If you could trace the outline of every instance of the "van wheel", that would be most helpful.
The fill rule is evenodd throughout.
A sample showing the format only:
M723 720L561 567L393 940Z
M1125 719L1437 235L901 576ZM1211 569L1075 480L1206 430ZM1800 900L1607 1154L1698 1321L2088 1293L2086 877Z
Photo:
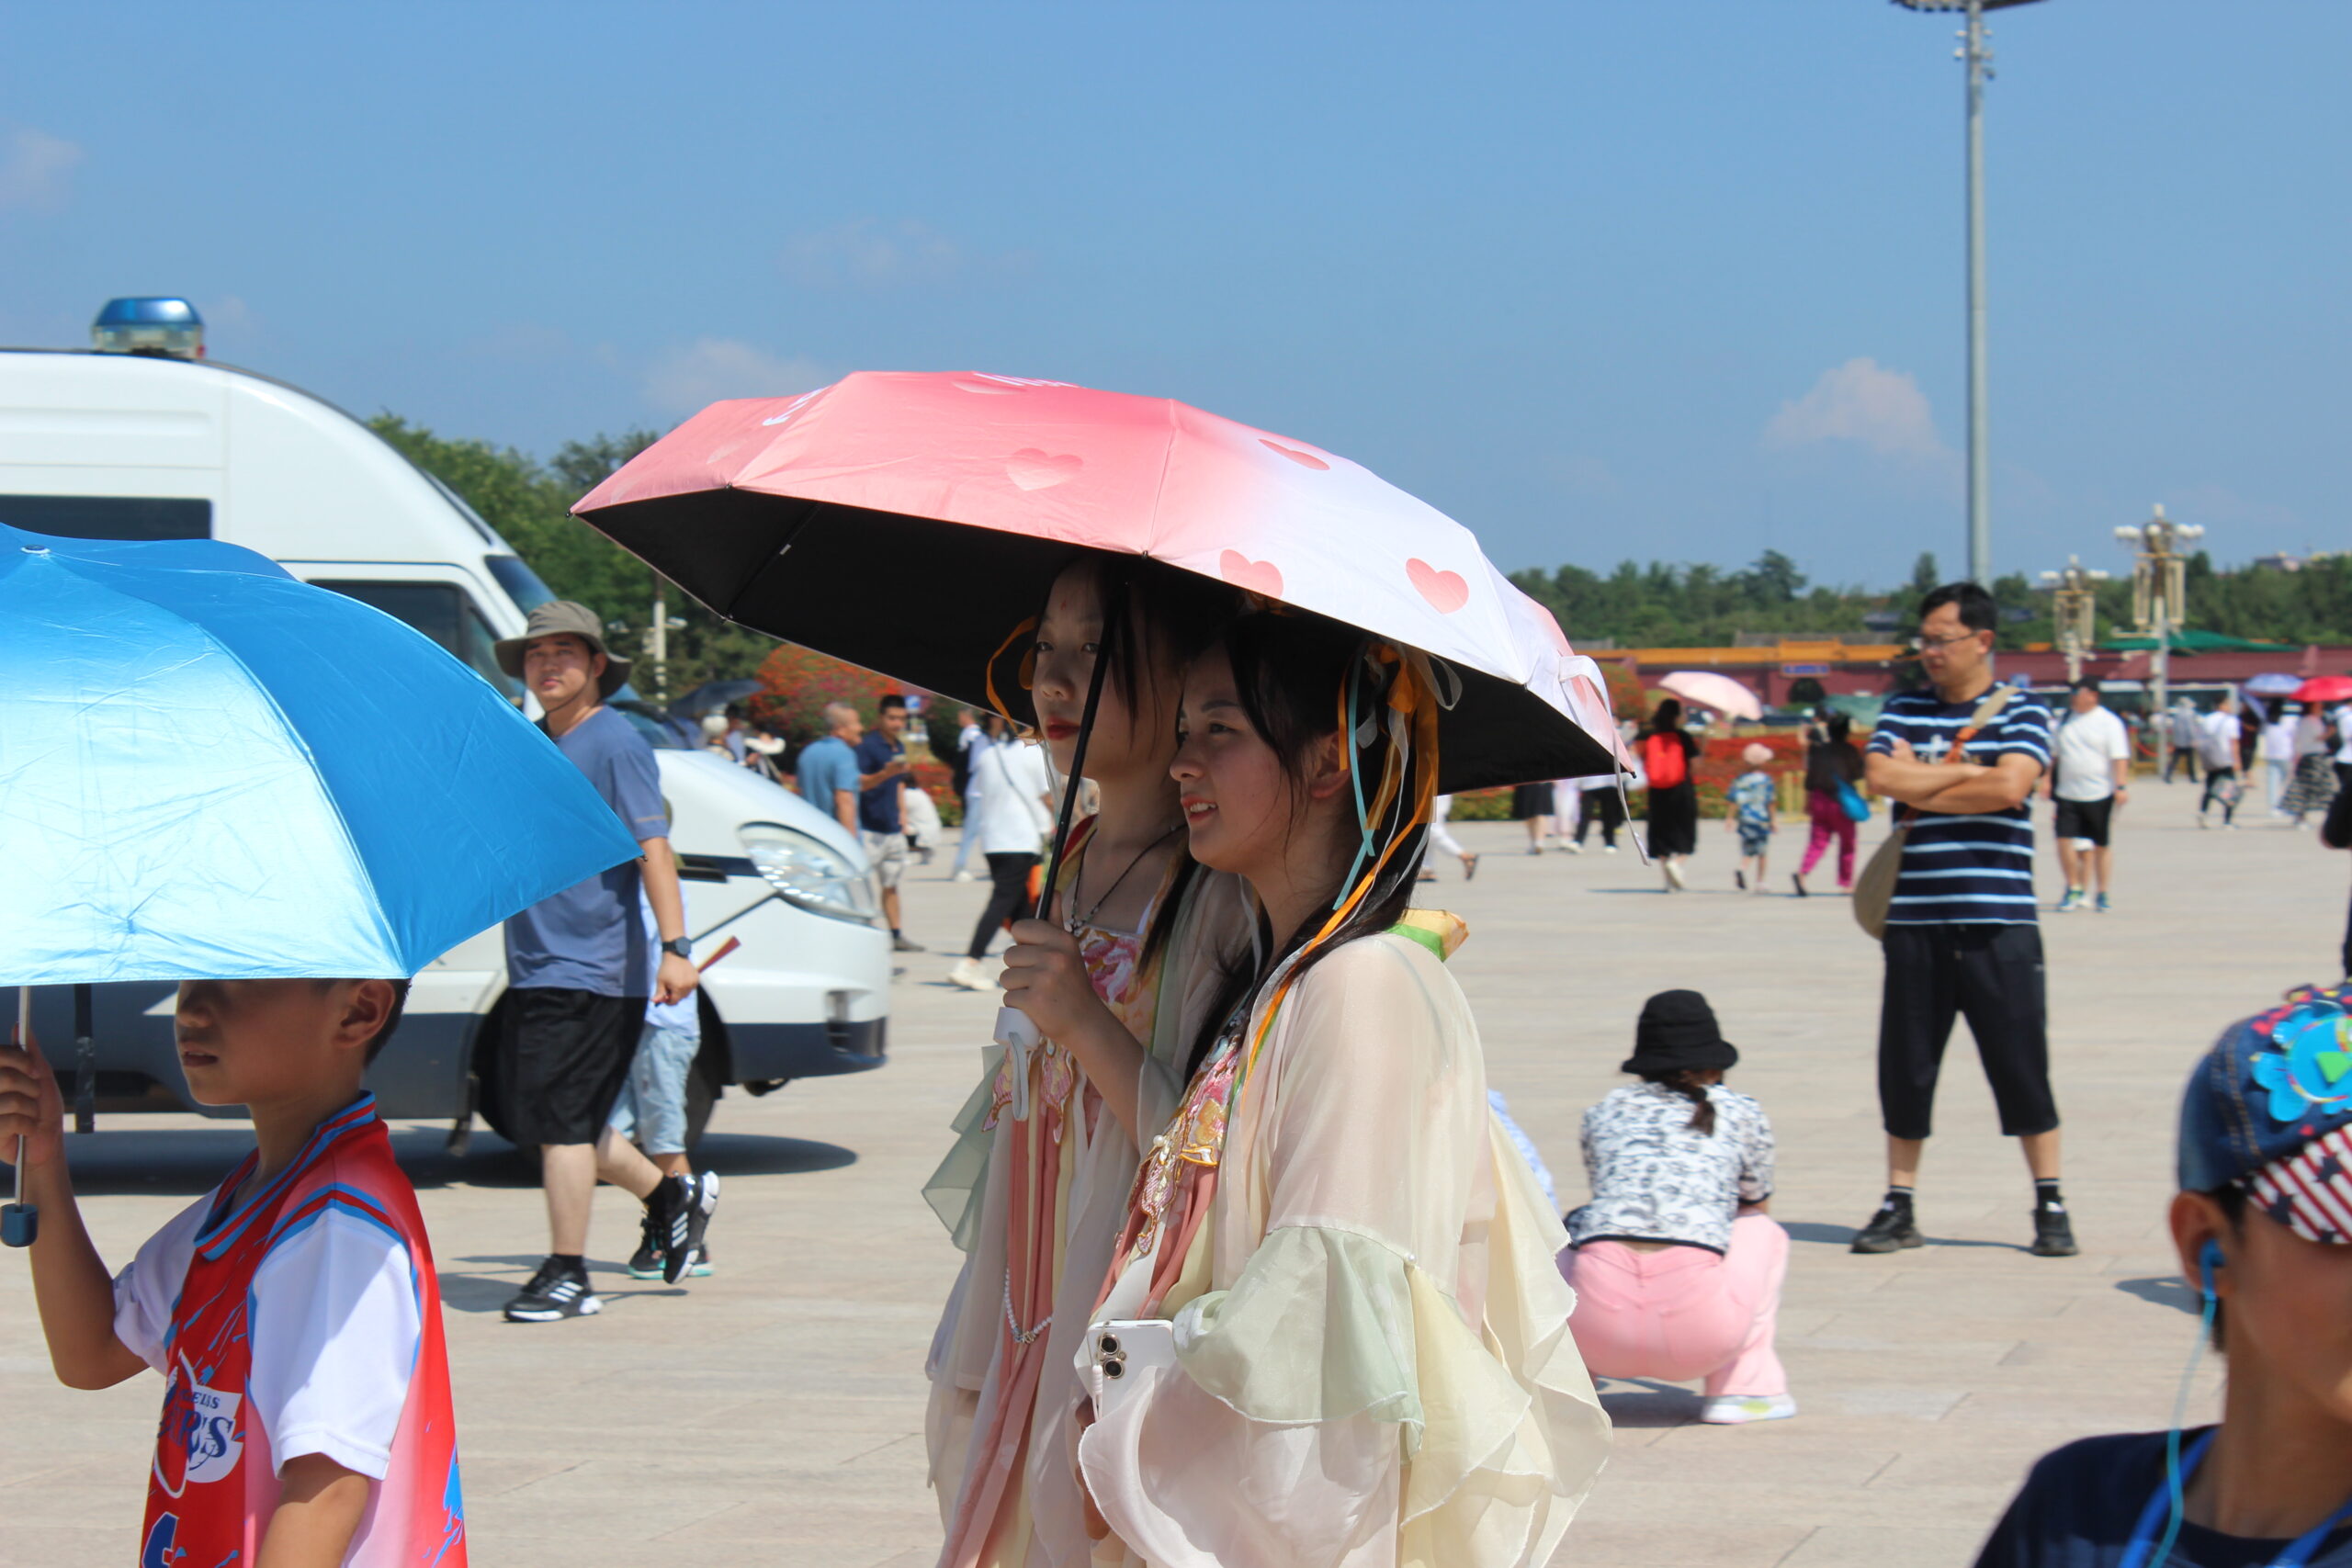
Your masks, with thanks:
M503 1086L500 1080L498 1043L504 1028L507 1007L507 998L503 995L478 1028L472 1064L473 1079L473 1110L495 1134L511 1143Z
M715 1103L723 1092L724 1049L714 1049L708 1034L688 1074L685 1086L685 1142L690 1156L698 1146L708 1125Z

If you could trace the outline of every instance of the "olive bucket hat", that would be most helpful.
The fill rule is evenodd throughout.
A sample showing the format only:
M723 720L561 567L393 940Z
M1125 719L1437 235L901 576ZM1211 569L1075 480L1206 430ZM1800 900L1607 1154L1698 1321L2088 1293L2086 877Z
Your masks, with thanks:
M524 651L529 641L560 633L579 637L606 659L606 666L599 682L599 698L610 698L628 679L632 661L615 656L605 643L602 625L593 611L575 601L555 600L538 605L529 613L524 636L497 641L492 651L500 669L519 680L524 677Z

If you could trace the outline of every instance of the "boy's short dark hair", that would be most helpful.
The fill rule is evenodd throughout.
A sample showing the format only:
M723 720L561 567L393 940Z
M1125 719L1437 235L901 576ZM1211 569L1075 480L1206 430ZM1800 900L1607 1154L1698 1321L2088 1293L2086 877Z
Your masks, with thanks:
M385 980L393 989L393 1001L383 1024L366 1044L365 1051L365 1063L372 1065L401 1022L411 987L410 979L392 977ZM345 983L340 980L327 979L314 982L322 987Z
M2101 681L2096 677L2085 676L2075 680L2069 684L2070 692L2089 692L2096 695L2101 694L2103 687Z
M1936 610L1948 604L1954 605L1963 625L1971 631L1995 631L1997 626L1997 607L1991 594L1977 583L1963 581L1939 586L1924 596L1918 607L1918 617L1922 622Z
M908 705L907 698L902 693L887 693L878 699L877 711L888 711L895 709L906 709Z

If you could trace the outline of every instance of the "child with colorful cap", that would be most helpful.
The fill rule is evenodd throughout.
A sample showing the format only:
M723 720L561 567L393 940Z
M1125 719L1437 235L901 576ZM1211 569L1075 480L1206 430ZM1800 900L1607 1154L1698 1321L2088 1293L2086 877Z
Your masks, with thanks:
M2269 1563L2352 1568L2352 988L2300 989L2279 1006L2232 1026L2193 1071L2182 1106L2170 1229L2185 1273L2201 1299L2205 1330L2227 1362L2222 1421L2213 1427L2085 1438L2042 1458L1983 1549L1978 1568L2233 1568Z

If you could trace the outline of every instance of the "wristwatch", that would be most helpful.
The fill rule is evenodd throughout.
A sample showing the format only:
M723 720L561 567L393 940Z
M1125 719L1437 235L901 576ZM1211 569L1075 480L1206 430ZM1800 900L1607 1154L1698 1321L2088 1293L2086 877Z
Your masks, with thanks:
M682 959L691 959L691 939L684 936L661 942L661 950L663 953L676 956Z

